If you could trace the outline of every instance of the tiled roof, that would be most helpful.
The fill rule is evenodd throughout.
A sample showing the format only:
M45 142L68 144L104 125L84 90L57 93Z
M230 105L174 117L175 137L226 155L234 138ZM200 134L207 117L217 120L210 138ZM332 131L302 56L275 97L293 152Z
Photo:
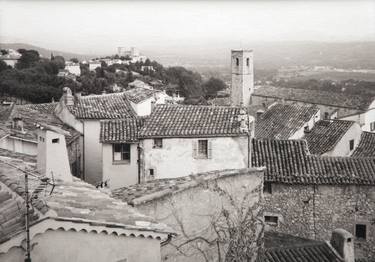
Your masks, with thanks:
M153 218L143 215L133 208L122 201L113 198L97 189L93 186L73 177L73 182L55 181L56 185L50 195L52 187L45 187L44 191L39 193L37 200L33 202L32 222L36 222L41 219L43 214L50 210L55 211L49 214L49 218L61 221L73 221L76 223L97 224L104 227L157 232L160 233L167 233L172 232L167 226L157 223ZM9 166L2 161L9 163L23 169L33 170L35 167L20 160L10 159L7 157L0 157L0 243L5 241L24 230L24 211L22 208L24 205L24 186L23 173L15 168ZM40 185L40 180L29 177L29 185L30 193Z
M226 170L214 171L196 174L188 176L175 178L165 179L157 179L148 181L140 184L136 184L131 186L117 189L112 192L112 196L125 202L132 205L136 205L164 197L171 194L177 193L190 188L195 187L207 181L227 177L233 176L241 174L247 174L264 171L259 169L242 169L238 170Z
M267 86L263 86L255 90L253 95L258 96L272 97L281 99L297 101L305 102L314 104L331 105L337 107L342 107L355 109L362 110L367 110L374 98L367 95L361 96L335 92L331 92L318 90L304 89L289 88L281 87Z
M252 144L252 166L257 167L266 166L265 181L292 184L350 184L375 185L375 158L332 157L313 156L308 153L306 142L303 140L282 140L260 139L253 139Z
M255 138L268 138L285 139L289 139L292 135L303 127L319 110L317 106L301 105L296 103L292 104L288 104L276 103L270 107L256 120L255 131Z
M375 133L367 132L362 132L361 137L360 143L358 145L352 155L354 157L375 157Z
M218 107L208 106L182 105L157 105L142 129L140 133L140 138L163 137L207 137L230 136L235 136L244 135L245 133L240 127L240 122L237 118L241 109L237 107L233 107L217 106Z
M116 119L114 120L106 120L100 121L100 142L105 143L127 143L138 142L138 129L140 124L138 120L134 119Z
M133 109L124 93L113 93L111 94L95 95L83 96L79 98L75 98L74 106L69 106L69 110L79 119L109 119L128 118L136 116L136 114Z
M153 97L156 93L160 93L160 91L159 90L155 90L142 87L136 87L125 91L125 93L127 97L131 102L136 103L136 104L144 101L149 98Z
M305 134L305 138L308 144L310 153L320 155L332 150L341 139L352 126L355 122L354 121L336 120L321 120L316 122L313 128L309 132Z
M34 141L37 141L37 132L38 128L36 124L55 126L67 131L69 135L66 135L66 140L68 144L79 136L80 136L80 133L70 127L66 125L59 119L54 115L54 110L57 104L58 103L44 103L42 104L37 104L15 105L9 117L7 122L3 123L6 128L8 133L9 133L13 136ZM11 128L14 117L18 117L22 118L25 133Z
M261 257L258 257L258 262L321 262L344 262L337 254L330 245L329 246L326 242L303 238L287 234L269 231L264 233L264 244L265 248L264 253Z

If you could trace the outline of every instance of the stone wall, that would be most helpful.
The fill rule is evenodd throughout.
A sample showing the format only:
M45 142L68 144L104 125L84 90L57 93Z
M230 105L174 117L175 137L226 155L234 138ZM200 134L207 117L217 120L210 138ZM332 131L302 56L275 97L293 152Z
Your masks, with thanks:
M260 210L258 204L262 198L262 191L263 171L253 169L251 170L240 170L236 173L213 180L204 181L193 187L178 191L178 192L154 199L145 203L136 205L137 209L144 214L154 217L157 221L164 223L176 230L178 236L173 238L171 242L167 245L162 247L162 260L183 262L188 261L224 261L225 252L227 245L220 242L221 259L218 258L219 255L217 242L218 236L213 225L216 225L217 229L227 225L223 220L227 214L231 219L243 217L239 211L241 206L245 210L251 210L256 218ZM257 237L262 243L263 232L261 223L251 223L252 227L250 227L244 223L240 224L245 227L240 233L247 234L250 230L255 234L254 241ZM257 250L256 246L248 245L249 248L253 247Z
M82 155L83 141L83 136L80 136L71 141L67 144L67 149L69 162L71 170L71 173L75 176L80 178L83 179L83 159Z
M375 257L375 194L373 186L356 186L324 185L312 186L314 185L294 185L272 184L272 193L264 193L264 200L265 204L264 211L265 216L278 216L278 225L272 224L267 227L268 229L313 239L329 240L333 230L337 228L342 228L355 235L355 230L356 224L365 224L367 228L367 240L355 239L355 246L356 257Z

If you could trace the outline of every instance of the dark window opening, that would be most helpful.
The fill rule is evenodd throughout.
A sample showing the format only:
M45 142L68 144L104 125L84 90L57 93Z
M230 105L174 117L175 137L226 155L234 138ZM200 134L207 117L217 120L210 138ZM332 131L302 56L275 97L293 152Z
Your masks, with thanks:
M324 114L324 119L329 119L329 114L330 113L326 112Z
M163 140L160 138L156 138L154 139L154 143L153 147L156 148L162 148L163 146Z
M264 185L263 192L266 193L272 194L272 184L269 182L264 182Z
M114 144L113 147L113 161L130 161L130 144Z
M352 150L354 149L354 139L353 139L349 141L349 145L351 151Z
M265 223L273 225L278 224L278 217L276 216L266 216L264 217Z
M52 139L52 143L59 143L59 138L54 138L56 139Z
M239 58L236 58L236 66L239 66Z
M149 173L150 177L154 177L154 169L149 169Z
M198 140L198 156L207 158L208 156L208 140Z
M355 229L355 234L356 238L361 239L366 239L366 225L362 224L356 224Z
M250 59L248 58L247 57L246 62L247 66L249 66Z

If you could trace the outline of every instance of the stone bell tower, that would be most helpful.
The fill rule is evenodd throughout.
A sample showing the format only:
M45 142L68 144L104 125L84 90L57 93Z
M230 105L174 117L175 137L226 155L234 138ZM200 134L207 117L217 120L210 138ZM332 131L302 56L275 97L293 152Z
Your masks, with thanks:
M251 94L253 93L254 89L254 78L253 55L253 50L231 50L231 71L232 75L231 82L231 104L234 106L238 106L242 105L246 107L249 106Z

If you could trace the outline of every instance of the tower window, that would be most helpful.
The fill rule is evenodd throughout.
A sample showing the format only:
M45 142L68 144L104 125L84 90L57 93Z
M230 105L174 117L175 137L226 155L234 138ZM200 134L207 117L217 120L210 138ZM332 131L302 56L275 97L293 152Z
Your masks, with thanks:
M239 66L239 58L236 58L236 65Z
M59 143L59 138L54 138L53 140L52 138L52 143Z
M246 65L249 66L250 59L248 57L246 60Z
M356 238L361 239L366 239L366 235L367 231L366 229L366 225L362 224L356 224L355 227L355 234Z

